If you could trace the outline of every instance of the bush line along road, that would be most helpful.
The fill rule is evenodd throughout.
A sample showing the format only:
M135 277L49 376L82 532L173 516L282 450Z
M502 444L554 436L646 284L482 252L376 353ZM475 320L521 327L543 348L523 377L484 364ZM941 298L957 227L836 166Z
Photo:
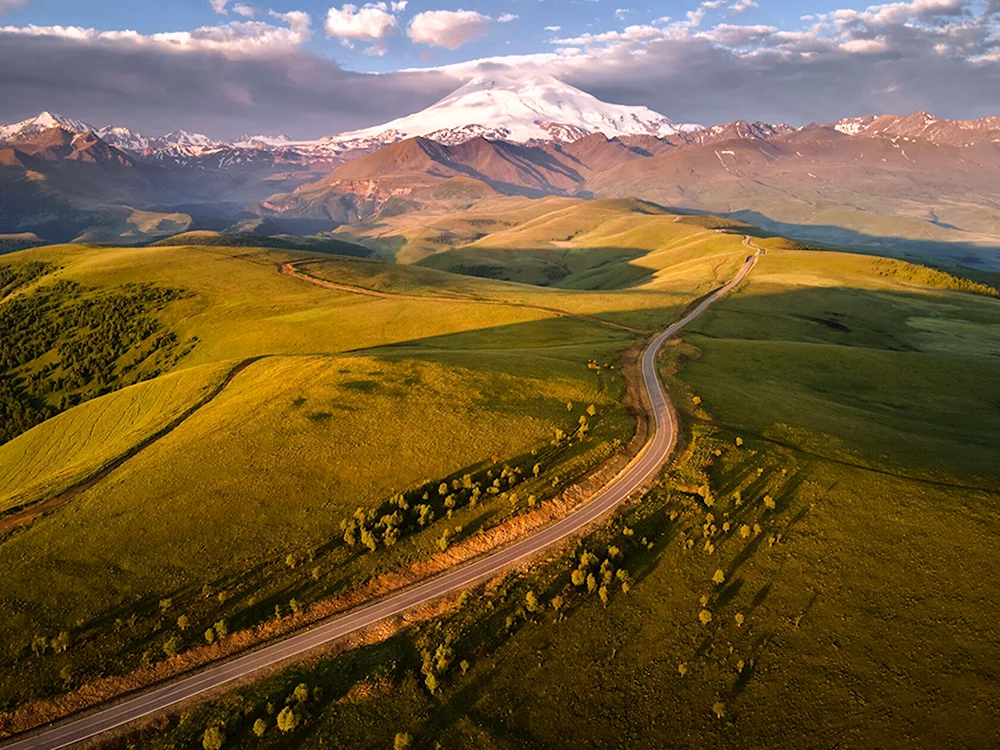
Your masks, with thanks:
M656 373L656 358L663 344L701 314L714 302L740 284L753 268L763 251L755 248L746 237L743 244L755 251L732 280L705 298L676 322L655 337L645 350L642 359L642 378L654 422L653 437L627 467L588 502L558 521L519 541L479 559L376 602L337 616L327 622L275 643L105 707L30 734L0 746L5 750L47 750L65 747L162 711L181 702L321 646L363 628L469 586L545 549L561 540L582 530L609 512L656 475L673 451L676 441L675 418L667 395Z

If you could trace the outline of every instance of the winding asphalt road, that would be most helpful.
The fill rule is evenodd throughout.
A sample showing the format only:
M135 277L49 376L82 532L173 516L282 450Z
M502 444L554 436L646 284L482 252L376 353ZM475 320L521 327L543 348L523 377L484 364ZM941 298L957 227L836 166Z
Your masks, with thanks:
M714 302L737 286L752 269L761 253L745 237L744 244L755 252L731 281L705 298L676 322L652 340L642 356L642 376L654 419L654 437L622 472L588 502L560 520L508 546L373 603L352 610L288 638L108 705L30 733L1 746L3 750L47 750L65 747L167 709L176 704L306 652L387 618L465 588L547 548L563 539L580 531L607 514L655 475L672 452L676 441L675 418L666 393L656 373L656 358L663 344L701 314Z

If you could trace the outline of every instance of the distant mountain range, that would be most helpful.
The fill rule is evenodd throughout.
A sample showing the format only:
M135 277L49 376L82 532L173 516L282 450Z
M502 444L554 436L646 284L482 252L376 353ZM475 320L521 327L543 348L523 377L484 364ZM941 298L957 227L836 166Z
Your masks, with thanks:
M381 214L439 206L458 210L485 196L498 194L636 197L679 208L730 215L794 237L837 244L888 246L970 264L1000 267L1000 209L995 201L1000 163L1000 117L955 122L920 112L907 116L867 116L805 126L741 121L706 128L677 124L646 108L608 104L552 78L519 79L480 77L421 112L379 126L304 142L277 136L247 136L227 142L183 130L152 138L124 127L98 127L50 112L0 129L0 185L11 198L0 208L0 234L34 232L48 241L84 238L135 242L158 238L176 229L221 228L253 216L306 222L311 227L377 220ZM172 217L166 221L134 220L136 211Z

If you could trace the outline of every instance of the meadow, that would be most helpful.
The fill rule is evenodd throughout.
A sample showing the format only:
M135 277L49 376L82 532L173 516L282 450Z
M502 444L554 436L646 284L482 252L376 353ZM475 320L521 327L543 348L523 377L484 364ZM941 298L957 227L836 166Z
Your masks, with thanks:
M206 642L208 632L249 630L366 585L386 573L403 570L532 510L620 451L635 432L635 419L622 403L625 390L618 354L642 337L594 320L562 315L558 309L658 327L718 282L745 251L737 235L675 259L692 265L686 287L678 274L669 292L556 290L286 249L161 244L144 248L62 246L33 249L9 256L12 266L38 263L43 271L17 294L25 304L69 284L98 299L141 288L163 300L149 319L179 343L156 376L133 385L122 379L0 446L0 471L8 522L0 542L0 603L9 614L0 627L0 705L9 709L163 661ZM279 264L307 260L311 274L401 292L384 299L321 288L277 273ZM342 525L360 514L365 531L380 535L373 551L348 543ZM469 296L465 305L425 297L431 286ZM400 494L409 499L399 521L385 521ZM60 336L85 337L89 323L67 326ZM441 496L437 487L458 482L461 490ZM574 439L583 418L587 434Z
M707 313L664 356L661 367L685 426L682 451L655 488L591 534L499 583L458 598L446 614L340 656L319 657L181 714L151 733L131 735L154 748L199 742L209 729L226 738L226 746L313 747L648 747L994 746L998 736L1000 637L996 626L998 585L986 572L995 564L1000 496L998 398L1000 306L987 290L955 291L963 282L904 264L888 275L878 258L771 248L742 288Z

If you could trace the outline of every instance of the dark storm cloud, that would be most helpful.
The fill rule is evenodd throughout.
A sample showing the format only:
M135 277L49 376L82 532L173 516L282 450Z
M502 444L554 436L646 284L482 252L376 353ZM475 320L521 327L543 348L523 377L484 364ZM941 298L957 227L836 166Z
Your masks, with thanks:
M795 124L830 122L843 117L875 112L907 114L923 109L948 118L974 118L1000 114L996 92L1000 91L1000 64L994 61L973 62L956 56L935 54L920 43L908 51L901 45L876 54L848 54L841 51L821 53L807 57L766 52L744 57L703 40L667 41L650 44L644 57L613 62L607 59L579 66L566 80L602 98L619 103L644 105L678 120L711 124L739 119L789 122Z
M283 133L292 137L316 137L374 124L424 108L456 87L454 79L439 73L371 75L345 71L334 62L294 48L281 48L249 55L235 55L207 50L173 51L160 45L115 41L85 41L53 36L32 36L0 33L0 122L17 121L47 109L98 125L122 124L152 135L179 128L203 132L220 138L246 133Z

